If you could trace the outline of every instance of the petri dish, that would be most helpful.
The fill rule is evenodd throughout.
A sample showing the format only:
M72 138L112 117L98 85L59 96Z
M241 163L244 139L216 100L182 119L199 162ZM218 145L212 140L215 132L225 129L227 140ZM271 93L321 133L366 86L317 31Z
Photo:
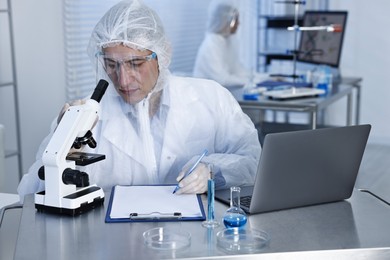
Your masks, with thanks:
M262 250L269 244L270 238L266 232L262 230L250 229L231 228L227 228L222 230L217 233L217 243L218 247L225 251L231 252L248 253L254 253Z
M188 247L191 243L191 233L181 230L163 227L158 227L145 231L143 234L145 244L149 247L154 249L163 250L176 250Z

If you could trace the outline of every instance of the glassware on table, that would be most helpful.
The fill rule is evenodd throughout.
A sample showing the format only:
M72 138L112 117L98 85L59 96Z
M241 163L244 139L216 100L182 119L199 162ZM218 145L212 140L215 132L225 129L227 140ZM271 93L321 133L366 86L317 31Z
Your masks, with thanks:
M241 191L240 187L231 187L230 190L230 207L225 213L223 217L223 221L226 228L241 228L245 226L247 222L247 218L246 214L240 207L240 191Z
M268 246L270 239L268 233L262 230L251 229L229 228L225 228L217 233L217 246L227 253L250 253L254 254L264 250L264 248Z
M157 227L148 230L143 233L144 241L147 246L154 249L163 250L177 250L191 246L191 234L187 231L170 227Z
M214 181L213 176L211 165L208 165L210 172L210 177L208 180L208 188L207 195L208 207L207 218L206 220L202 222L202 226L208 228L212 228L217 227L219 226L219 222L215 220L214 213L214 199L215 185Z

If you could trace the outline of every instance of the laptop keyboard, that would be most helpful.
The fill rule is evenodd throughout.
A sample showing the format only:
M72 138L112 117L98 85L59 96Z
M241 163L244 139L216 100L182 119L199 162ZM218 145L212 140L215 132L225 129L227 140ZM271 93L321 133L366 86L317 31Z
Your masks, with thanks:
M244 196L240 198L240 203L241 205L246 207L249 208L250 206L252 196Z

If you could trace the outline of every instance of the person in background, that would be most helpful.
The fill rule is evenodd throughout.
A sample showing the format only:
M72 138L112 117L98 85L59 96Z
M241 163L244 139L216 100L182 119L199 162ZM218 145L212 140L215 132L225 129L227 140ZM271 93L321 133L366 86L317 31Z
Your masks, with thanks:
M244 68L240 61L238 51L238 47L234 38L240 23L239 18L239 11L230 3L226 1L219 1L210 4L208 16L207 29L206 35L199 48L196 59L193 71L193 76L201 78L212 79L216 81L228 89L236 87L241 87L248 83L259 82L266 79L269 76L252 72Z
M89 175L90 183L94 183L108 191L115 185L176 184L180 180L178 193L204 193L207 189L207 181L210 174L209 165L212 165L217 188L253 184L261 149L257 131L249 118L243 112L231 93L215 81L192 78L184 78L171 75L168 68L171 58L171 48L160 19L154 11L138 0L121 1L113 6L101 19L93 30L88 47L88 53L97 70L97 80L106 79L110 84L100 103L101 111L98 121L92 131L97 144L96 148L83 147L82 151L107 155L106 159L82 168ZM45 183L38 178L38 170L42 165L42 155L58 123L56 118L52 125L51 132L43 141L36 156L37 160L23 177L18 187L18 192L22 201L25 195L45 190ZM209 151L192 174L182 180L185 170L191 166L205 148ZM70 104L66 104L59 116L59 123L63 113ZM86 100L81 100L72 104L82 104Z

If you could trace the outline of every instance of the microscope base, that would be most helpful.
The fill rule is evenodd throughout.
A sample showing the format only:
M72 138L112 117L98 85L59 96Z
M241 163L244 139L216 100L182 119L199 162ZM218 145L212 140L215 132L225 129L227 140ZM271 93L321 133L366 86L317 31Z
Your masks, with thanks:
M91 186L87 188L68 195L61 198L62 205L67 205L63 207L50 206L44 204L45 191L40 192L35 194L35 207L38 212L45 212L57 214L63 214L67 215L74 216L84 213L99 206L103 205L104 201L104 193L100 187L95 186Z

